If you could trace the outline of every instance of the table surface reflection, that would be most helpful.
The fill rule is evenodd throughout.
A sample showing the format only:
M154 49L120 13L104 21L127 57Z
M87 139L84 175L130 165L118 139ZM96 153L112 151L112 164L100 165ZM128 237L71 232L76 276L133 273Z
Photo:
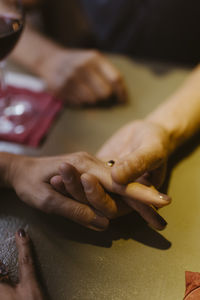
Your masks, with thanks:
M2 191L1 213L25 219L29 226L36 250L42 278L52 300L105 300L176 300L183 298L185 281L184 274L185 270L200 271L200 259L199 255L200 243L199 237L200 219L200 186L199 182L200 174L200 150L198 146L198 138L196 138L184 147L185 151L175 154L170 164L173 166L168 183L168 192L173 198L173 202L169 207L162 209L161 214L168 220L168 228L162 232L157 232L150 228L135 214L114 221L108 231L104 233L93 232L60 217L48 216L24 205L18 200L13 192ZM185 69L157 65L148 65L136 62L124 57L116 56L110 58L124 75L128 89L130 102L126 105L109 108L75 110L65 109L40 148L33 149L2 142L0 144L0 150L33 155L55 155L63 153L84 150L94 154L105 140L120 127L131 120L144 117L177 88L183 81L189 71Z

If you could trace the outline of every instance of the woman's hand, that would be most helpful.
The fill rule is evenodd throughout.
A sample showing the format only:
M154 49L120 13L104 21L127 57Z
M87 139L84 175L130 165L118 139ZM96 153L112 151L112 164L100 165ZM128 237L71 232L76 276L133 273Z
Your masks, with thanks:
M47 83L49 90L66 102L64 103L74 106L78 106L86 104L94 105L102 101L109 101L109 98L114 96L118 102L124 102L126 99L126 91L123 79L120 73L100 52L92 50L67 50L57 48L50 56L46 56L40 66L39 71L39 75L43 77Z
M170 150L170 142L168 133L161 127L151 122L145 121L136 121L127 125L122 128L110 138L100 150L97 155L101 159L109 161L112 160L116 161L112 168L112 177L114 181L123 184L134 181L144 185L159 188L162 184L165 178L167 161ZM159 230L163 229L167 224L163 218L159 215L152 205L146 204L139 201L134 201L127 197L120 198L130 207L138 212L146 221L149 225ZM92 196L97 198L97 192ZM105 198L105 191L103 193ZM100 204L100 198L98 195Z
M104 208L105 216L99 213L100 209L93 204L94 209L91 208L91 204L84 195L83 186L86 191L86 174L93 176L97 179L99 184L111 193L115 193L124 197L128 197L130 206L131 201L137 201L145 203L149 205L153 204L157 207L161 207L170 204L170 198L161 194L151 187L143 185L139 183L132 183L128 185L120 185L112 181L111 172L111 168L105 163L86 153L81 152L72 154L55 157L34 158L19 156L14 156L10 162L10 166L7 177L8 184L13 187L20 198L25 202L47 213L53 213L61 215L87 227L97 230L105 230L109 223L108 217L116 216L118 210L118 206L114 200L113 202L111 197L107 197L102 205ZM68 195L64 195L56 191L52 186L52 178L56 179L58 175L63 175L65 185ZM66 173L66 166L68 169Z
M19 273L19 283L15 286L11 285L7 283L0 282L0 299L3 300L43 300L45 299L41 290L40 286L36 277L33 259L31 250L30 239L27 233L22 229L16 233L16 240L18 251Z
M122 128L108 140L98 153L98 157L102 159L116 159L116 162L112 169L112 177L115 182L122 184L126 184L129 182L136 181L141 183L147 180L157 187L160 187L164 181L167 161L170 150L170 141L169 134L161 126L145 120L143 121L136 121L127 125Z

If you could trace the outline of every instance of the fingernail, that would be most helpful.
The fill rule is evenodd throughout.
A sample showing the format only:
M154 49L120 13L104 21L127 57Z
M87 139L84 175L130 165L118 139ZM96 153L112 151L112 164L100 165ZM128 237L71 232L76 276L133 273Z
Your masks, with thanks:
M165 200L163 201L171 202L171 197L168 196L168 195L161 193L159 193L159 196L160 200Z
M26 233L24 229L19 229L18 231L18 235L21 239L22 238L26 237Z
M105 230L107 227L109 223L108 219L104 218L106 217L101 217L97 215L96 215L92 222L91 221L91 226L94 227L99 230Z

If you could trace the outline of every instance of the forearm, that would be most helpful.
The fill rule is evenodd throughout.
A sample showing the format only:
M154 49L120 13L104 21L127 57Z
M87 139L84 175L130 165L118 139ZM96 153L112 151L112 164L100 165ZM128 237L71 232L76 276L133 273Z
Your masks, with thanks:
M14 60L37 75L42 76L43 70L43 63L46 59L51 57L55 55L56 51L61 51L62 49L61 47L41 34L35 30L29 25L27 24L25 28L21 38L18 44L10 57Z
M147 120L160 125L168 132L170 139L170 152L177 148L178 146L189 138L194 134L200 129L200 66L197 66L181 87L166 101L162 104L154 111L147 117Z

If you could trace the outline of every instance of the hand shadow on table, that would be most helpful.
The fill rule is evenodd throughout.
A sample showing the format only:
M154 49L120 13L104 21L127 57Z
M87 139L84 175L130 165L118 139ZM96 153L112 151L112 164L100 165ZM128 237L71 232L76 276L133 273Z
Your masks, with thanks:
M145 221L135 212L130 214L111 221L109 228L103 232L97 232L83 227L75 223L65 219L57 217L51 217L51 220L46 220L45 224L48 224L48 228L42 228L46 231L45 234L48 235L49 227L50 225L52 231L55 233L56 237L58 237L79 242L79 243L90 244L102 247L108 248L112 246L113 241L120 240L120 239L127 240L131 239L148 246L151 247L163 250L167 250L171 247L171 243L159 232L156 231L147 225ZM47 215L45 218L49 218ZM52 240L52 235L50 237Z
M121 239L127 240L132 239L147 246L163 250L168 250L171 246L171 242L166 239L161 233L156 231L148 226L144 220L135 212L131 214L112 221L107 231L103 232L95 232L91 230L85 228L65 219L57 217L51 217L51 225L57 236L59 235L64 238L82 243L92 244L103 247L111 247L113 242L113 241ZM168 169L166 179L162 188L162 191L167 193L168 187L169 186L171 173L174 167L186 157L190 155L199 145L200 137L200 133L192 138L178 149L171 157L168 163Z
M127 104L128 104L129 100L128 98L128 94L127 95L125 100L120 102L117 98L116 95L113 95L108 98L104 99L100 99L100 101L96 101L98 102L96 104L92 103L87 103L83 104L79 107L77 108L88 109L86 110L91 109L91 110L98 109L103 109L101 110L108 109L112 109L114 107L118 107L123 106ZM78 107L74 107L73 104L71 108L75 109Z
M162 250L166 250L170 248L171 244L161 233L148 226L146 222L135 212L111 221L109 228L103 232L99 232L88 229L82 226L62 217L53 215L48 215L28 206L18 199L14 192L9 190L3 192L2 195L6 199L1 208L1 214L23 219L29 225L40 229L40 231L44 233L46 237L52 240L59 238L62 239L74 241L85 244L89 244L108 248L112 246L113 241L120 240L127 240L131 239L148 246Z

